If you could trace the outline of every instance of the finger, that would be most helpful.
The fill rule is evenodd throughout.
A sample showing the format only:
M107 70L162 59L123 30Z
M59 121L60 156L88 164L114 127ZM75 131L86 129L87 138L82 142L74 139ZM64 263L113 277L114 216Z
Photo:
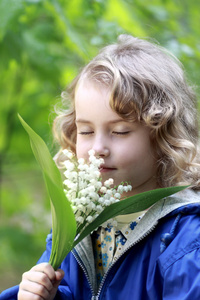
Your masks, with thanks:
M52 294L50 295L56 294L58 287L60 284L64 276L64 271L62 270L57 270L56 273L56 279L53 283L53 288L50 293Z
M37 295L31 293L27 291L21 290L19 290L18 294L18 298L16 299L21 300L35 300L33 299L38 300L43 300L45 299Z
M65 274L63 270L62 269L58 269L55 273L56 279L56 281L61 281L63 278Z
M63 278L65 273L64 272L64 271L60 269L55 272L56 276L56 280L55 280L51 283L53 283L53 290L57 290L57 289Z
M32 271L41 272L46 274L49 278L51 281L55 280L55 271L52 266L48 263L42 263L40 264L39 264L35 266L30 270Z
M42 285L38 283L30 281L25 280L21 282L19 291L21 291L18 293L27 292L29 296L30 297L29 293L30 294L32 294L32 298L30 299L49 299L50 297L50 292Z
M46 273L35 271L32 270L32 271L27 272L23 274L22 278L22 282L26 281L34 282L42 285L49 291L51 291L53 287L52 281L51 281Z

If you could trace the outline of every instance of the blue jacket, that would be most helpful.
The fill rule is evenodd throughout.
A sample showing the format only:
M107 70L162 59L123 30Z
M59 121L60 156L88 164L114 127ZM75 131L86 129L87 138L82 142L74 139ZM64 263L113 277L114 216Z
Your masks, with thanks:
M200 198L198 194L188 189L173 196L162 200L155 204L145 215L134 230L131 243L127 244L123 253L119 259L113 264L105 275L99 290L97 290L95 276L94 261L90 235L80 243L76 247L63 261L61 267L65 271L65 275L60 285L55 299L82 300L150 300L200 300ZM18 287L14 287L3 292L0 296L0 300L12 300L17 299L17 295ZM51 234L47 239L47 248L38 263L48 262L51 250Z

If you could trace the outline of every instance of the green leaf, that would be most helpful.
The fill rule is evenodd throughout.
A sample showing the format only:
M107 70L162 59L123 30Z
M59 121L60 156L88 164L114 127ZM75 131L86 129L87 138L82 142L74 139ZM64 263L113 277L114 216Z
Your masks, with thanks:
M47 187L51 201L52 225L53 230L52 241L52 249L50 258L49 262L55 270L59 267L61 263L68 253L72 250L73 246L73 242L76 234L76 223L75 219L70 203L67 199L63 189L61 189L52 182L49 176L45 172L44 176Z
M175 187L163 188L141 193L130 197L119 202L112 204L104 209L102 213L91 223L83 230L79 237L75 240L74 245L74 247L84 238L98 227L109 219L119 215L128 214L145 210L158 201L173 194L186 188L188 186L179 186Z
M45 143L40 136L36 134L32 128L26 123L20 115L18 115L19 118L22 125L28 134L30 139L31 147L33 151L34 155L40 166L43 171L48 174L52 181L53 182L61 188L63 187L63 185L61 175Z
M51 265L53 266L55 270L59 267L64 258L69 252L72 248L72 247L76 232L76 223L75 219L70 203L67 198L65 194L63 189L63 185L61 175L55 163L52 158L46 145L39 135L37 135L23 119L19 116L20 121L24 128L27 132L29 136L31 144L32 149L35 156L42 169L46 185L50 198L51 202L52 220L52 250L50 260Z

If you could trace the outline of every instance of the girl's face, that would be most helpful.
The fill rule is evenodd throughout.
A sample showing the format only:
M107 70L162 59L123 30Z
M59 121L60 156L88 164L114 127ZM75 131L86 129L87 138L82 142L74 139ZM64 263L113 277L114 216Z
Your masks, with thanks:
M108 88L98 86L87 81L82 81L78 87L75 96L75 103L76 119L77 133L76 152L78 158L88 158L88 151L93 148L97 156L103 157L105 163L100 170L103 181L113 177L114 184L118 185L122 182L128 181L131 184L133 189L130 193L125 195L126 197L131 195L136 194L156 188L156 162L152 145L150 141L149 129L139 122L129 122L124 120L115 112L111 108L109 104L110 93Z

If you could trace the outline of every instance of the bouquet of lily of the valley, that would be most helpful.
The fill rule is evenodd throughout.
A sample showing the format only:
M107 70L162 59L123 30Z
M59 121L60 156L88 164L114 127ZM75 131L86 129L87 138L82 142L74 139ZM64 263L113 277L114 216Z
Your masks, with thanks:
M66 159L63 163L65 180L63 181L61 174L49 152L45 143L30 127L19 115L21 123L29 135L32 149L35 156L42 169L45 182L50 199L52 218L52 249L50 259L50 263L56 271L65 257L80 241L104 223L116 222L112 219L118 215L128 214L145 210L159 200L177 192L185 188L185 186L158 189L135 195L120 201L122 193L130 191L132 187L127 183L123 183L118 186L112 187L114 183L111 178L102 184L99 169L103 162L102 158L96 158L93 150L89 151L89 162L86 162L82 159L77 160L73 153L67 150L62 151L66 155Z
M111 177L103 183L101 181L100 167L104 162L103 158L97 158L95 155L95 151L91 150L88 152L89 156L89 161L87 164L83 158L77 160L74 154L70 151L65 149L63 152L67 159L63 162L64 168L67 170L63 172L65 177L64 184L65 189L64 190L68 200L70 201L73 212L76 220L77 228L76 233L78 238L79 234L91 223L104 211L104 209L112 204L119 202L121 197L122 193L130 191L132 187L126 183L121 183L119 186L112 188L114 181ZM116 221L110 219L105 223L116 223Z

